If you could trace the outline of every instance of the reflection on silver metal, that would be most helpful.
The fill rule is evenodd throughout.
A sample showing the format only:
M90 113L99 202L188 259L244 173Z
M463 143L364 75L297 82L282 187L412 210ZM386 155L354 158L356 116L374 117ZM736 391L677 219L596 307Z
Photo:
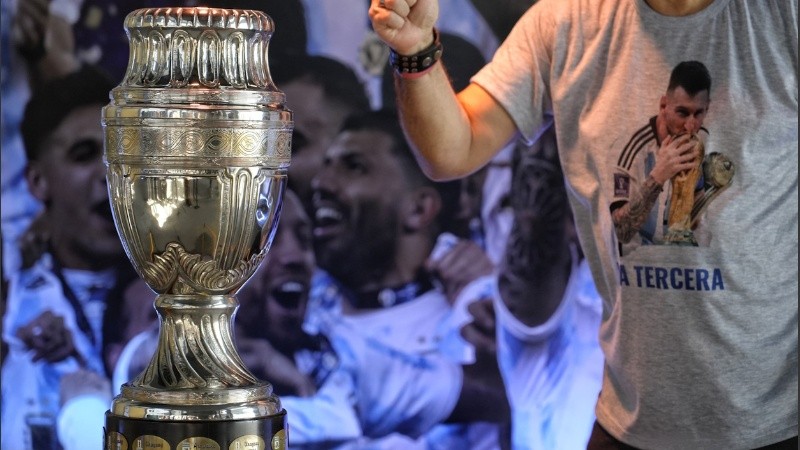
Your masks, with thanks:
M257 380L245 367L233 344L232 325L238 303L234 296L264 258L274 234L290 159L292 115L284 106L284 95L273 84L268 67L267 51L274 24L266 14L255 11L202 8L163 8L134 10L124 21L131 48L128 69L122 83L111 92L111 103L103 109L108 184L115 221L127 253L138 273L159 295L155 303L161 320L157 352L144 372L125 386L110 408L112 414L132 418L175 420L208 420L251 419L280 413L282 408L269 383Z

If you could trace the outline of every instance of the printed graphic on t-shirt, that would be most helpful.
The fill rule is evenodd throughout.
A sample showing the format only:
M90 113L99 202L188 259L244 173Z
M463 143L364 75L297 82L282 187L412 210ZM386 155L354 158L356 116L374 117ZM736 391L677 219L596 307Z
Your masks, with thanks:
M708 132L704 122L710 103L711 77L704 64L697 61L684 61L675 66L670 76L668 85L657 105L658 113L633 132L622 149L610 149L618 155L614 170L612 200L610 208L622 257L632 254L643 245L665 245L695 247L708 245L696 235L698 227L702 227L702 217L709 205L732 181L735 171L734 163L724 154L706 146Z

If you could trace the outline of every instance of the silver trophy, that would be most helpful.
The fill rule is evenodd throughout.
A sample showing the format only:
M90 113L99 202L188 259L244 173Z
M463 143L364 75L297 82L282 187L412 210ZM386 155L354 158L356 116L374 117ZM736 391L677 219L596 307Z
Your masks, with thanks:
M285 411L269 383L257 379L244 365L234 345L232 327L238 303L234 295L252 275L265 256L275 232L290 159L292 117L283 94L273 85L268 66L268 45L275 25L262 11L197 8L140 9L129 14L124 21L130 44L130 59L123 82L111 92L111 102L103 111L108 185L114 218L126 251L138 273L158 295L155 303L160 319L158 348L147 368L131 382L124 384L106 416L105 450L172 449L278 450L287 447Z

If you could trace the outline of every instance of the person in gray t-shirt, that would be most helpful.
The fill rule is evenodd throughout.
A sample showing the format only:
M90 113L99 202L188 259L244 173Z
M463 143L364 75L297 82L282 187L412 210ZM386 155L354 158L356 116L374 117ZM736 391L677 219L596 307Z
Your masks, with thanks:
M390 48L401 120L425 173L436 179L459 178L486 164L508 141L521 137L531 145L549 132L554 132L580 239L605 307L599 338L605 357L604 380L596 408L597 424L588 447L595 448L753 448L779 443L786 448L797 448L798 407L797 332L798 291L797 234L798 36L797 1L695 0L612 0L598 3L575 0L540 0L524 14L489 63L472 78L471 84L456 95L439 60L443 50L434 28L439 13L437 0L372 0L370 15L376 33ZM706 136L709 174L722 169L721 185L710 186L690 214L703 223L692 231L699 245L648 245L620 254L620 240L610 212L621 148L653 113L673 68L682 61L701 61L714 81L708 95L714 101L702 123L715 131Z

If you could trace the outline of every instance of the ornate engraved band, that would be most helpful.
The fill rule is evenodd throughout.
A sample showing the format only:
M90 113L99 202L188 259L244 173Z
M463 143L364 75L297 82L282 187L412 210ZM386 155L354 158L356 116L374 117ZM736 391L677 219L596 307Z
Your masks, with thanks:
M227 165L231 162L224 159L236 158L240 160L238 165L250 165L280 168L287 168L290 162L291 152L291 128L245 128L240 125L236 128L188 128L175 125L169 127L123 126L107 126L106 160L109 164L122 163L152 163L156 160L165 164L172 158L207 158L204 163L210 165Z

